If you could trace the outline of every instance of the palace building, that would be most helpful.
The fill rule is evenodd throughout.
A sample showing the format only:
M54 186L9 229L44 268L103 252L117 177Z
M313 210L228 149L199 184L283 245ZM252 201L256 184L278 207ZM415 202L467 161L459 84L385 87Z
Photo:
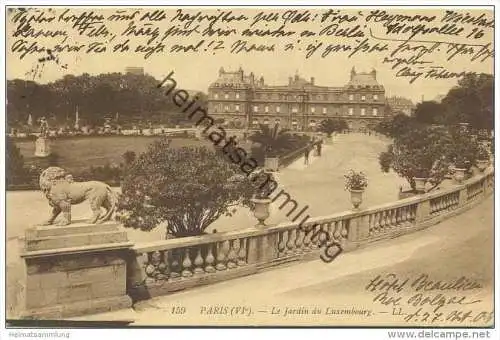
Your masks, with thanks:
M339 87L333 87L316 85L313 76L308 81L297 74L293 77L289 77L288 85L267 86L263 77L257 78L252 72L246 76L241 66L238 71L226 71L220 68L218 79L208 87L208 107L210 115L218 122L229 127L245 127L254 128L262 124L278 125L294 130L314 130L321 121L331 118L338 118L345 119L348 123L350 128L357 129L374 126L387 116L384 110L386 103L384 86L378 83L375 69L368 73L359 73L352 67L349 83Z

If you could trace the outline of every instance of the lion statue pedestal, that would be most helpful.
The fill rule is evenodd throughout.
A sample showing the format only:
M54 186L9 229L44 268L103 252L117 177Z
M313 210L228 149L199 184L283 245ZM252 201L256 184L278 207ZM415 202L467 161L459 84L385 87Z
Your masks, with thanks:
M21 256L25 261L27 271L26 276L26 298L25 311L21 317L31 319L59 319L103 312L131 307L133 301L127 294L126 286L127 278L127 261L128 251L133 245L127 238L127 233L117 224L113 222L106 222L101 224L74 223L66 226L37 226L26 231L25 246L25 252Z
M37 319L58 319L131 307L132 302L126 291L127 273L126 273L128 253L133 244L128 241L127 234L118 223L110 221L115 208L116 199L110 187L104 183L95 181L85 182L76 182L63 168L51 167L43 171L40 177L40 187L52 207L52 214L43 226L37 226L26 231L24 258L26 265L26 307L22 318ZM71 205L80 203L86 200L90 202L92 217L88 223L71 223ZM63 217L56 225L52 225L61 212ZM105 207L106 211L101 217L101 207Z

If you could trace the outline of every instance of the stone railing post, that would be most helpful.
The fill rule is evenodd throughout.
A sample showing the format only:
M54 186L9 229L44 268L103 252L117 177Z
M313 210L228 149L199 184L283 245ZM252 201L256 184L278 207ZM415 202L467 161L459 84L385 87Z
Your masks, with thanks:
M127 293L135 300L141 299L145 296L147 296L147 290L145 284L147 281L147 277L145 269L146 265L148 261L148 253L139 253L132 251L129 255L127 263Z
M488 187L487 189L487 177L486 176L482 179L481 183L482 193L482 195L480 196L485 197L487 196Z
M25 250L21 255L26 264L26 305L22 318L47 319L55 319L102 312L130 307L132 302L126 291L127 260L132 243L128 242L126 232L120 230L119 224L107 223L96 225L77 223L67 226L52 226L31 228L26 231Z
M277 258L278 250L278 233L263 234L265 235L254 236L249 238L248 249L248 264L254 264L258 266L262 266L270 263Z
M426 199L417 203L416 214L415 220L416 224L417 225L418 225L423 222L430 218L431 209L430 200L431 199Z
M468 200L467 193L467 187L466 185L462 185L464 186L459 189L459 207L462 207L466 205Z
M349 222L347 240L345 247L346 251L352 250L358 248L364 240L368 239L369 233L369 215L359 215L351 218Z

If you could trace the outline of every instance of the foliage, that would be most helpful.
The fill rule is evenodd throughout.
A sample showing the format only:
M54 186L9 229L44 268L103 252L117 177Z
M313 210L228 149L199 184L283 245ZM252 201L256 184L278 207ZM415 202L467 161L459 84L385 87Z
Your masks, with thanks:
M261 199L267 199L274 189L269 186L268 182L276 182L276 178L274 176L272 172L268 172L262 169L256 171L251 175L252 181L255 181L255 186L259 185L255 191L254 198ZM261 183L267 183L268 185L264 185L260 186Z
M478 150L476 159L477 158L479 160L488 160L490 159L490 155L486 146L482 145L481 145Z
M389 172L392 163L394 158L393 145L388 146L388 151L379 153L379 163L381 167L382 172L387 173Z
M326 133L329 138L331 136L333 132L340 132L347 129L348 125L346 121L341 119L326 119L328 120L324 120L320 123L319 130L320 131Z
M284 129L280 129L279 124L277 124L272 128L266 125L260 125L260 130L256 132L248 137L249 140L260 145L260 148L254 148L255 155L264 154L265 157L278 157L288 152L294 151L296 149L306 145L309 140L308 137L290 135L289 130Z
M27 172L24 166L24 158L21 153L19 147L16 146L13 140L9 136L6 139L6 185L17 184L22 183Z
M366 176L363 172L357 172L351 169L348 173L347 175L344 175L345 179L345 190L363 190L368 186L368 182Z
M133 164L136 159L136 153L133 151L127 150L122 156L122 157L124 161L125 166L127 167Z
M412 188L415 189L415 183L414 178L427 178L435 187L443 180L448 170L447 154L450 143L450 136L443 127L414 126L414 128L400 136L395 138L394 143L388 147L387 151L379 154L379 162L383 172L388 172L391 167L397 174L406 179Z
M414 128L414 126L419 125L414 118L408 116L404 114L399 114L394 116L389 120L385 120L381 122L375 127L375 131L389 137L393 138L404 134Z
M488 74L481 74L469 73L458 81L458 86L450 90L442 102L447 108L447 115L446 120L447 124L455 124L459 122L465 122L470 124L471 128L476 129L486 129L490 131L493 129L494 123L493 98L494 98L494 80L492 75Z
M451 127L449 130L451 135L451 142L449 146L447 155L449 160L454 163L455 167L468 170L475 164L480 147L478 142L476 138L472 137L469 133L462 128L455 127Z
M189 122L189 117L167 97L162 89L157 87L159 81L150 75L145 75L114 73L101 74L94 76L85 73L79 76L67 75L51 83L45 84L20 79L8 80L7 85L7 122L8 126L27 129L28 115L32 114L33 123L43 116L47 117L49 126L73 126L76 110L79 112L80 126L102 126L106 117L112 119L111 124L114 125L118 123L151 121L155 123L172 123ZM199 102L202 107L206 107L206 95L198 93Z
M424 101L417 104L414 114L414 117L417 122L430 125L433 124L442 124L444 121L446 108L443 104L432 101Z
M223 215L231 216L233 212L232 206L239 205L250 206L250 200L256 190L248 177L241 175L241 171L235 164L228 162L222 153L212 151L204 147L185 147L178 149L170 148L168 140L163 139L152 144L146 152L141 155L124 176L119 206L121 220L126 227L139 228L146 231L155 228L159 223L167 222L167 232L177 237L189 236L202 234L207 227Z

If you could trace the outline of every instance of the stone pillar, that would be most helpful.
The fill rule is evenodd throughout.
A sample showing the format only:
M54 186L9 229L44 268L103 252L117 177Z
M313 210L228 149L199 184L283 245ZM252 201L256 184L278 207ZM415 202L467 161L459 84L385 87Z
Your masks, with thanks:
M416 219L415 221L417 225L420 223L424 222L425 220L429 219L431 210L430 204L430 200L429 199L421 201L417 204L416 215Z
M464 185L461 189L460 187L459 196L459 207L462 207L466 205L468 200L467 193L467 186Z
M44 137L38 137L35 143L35 156L38 157L46 157L50 155L50 149L48 141L48 139Z
M355 216L351 218L349 222L347 240L345 248L346 251L352 250L358 248L364 240L368 239L369 233L369 215L361 215L359 216Z
M272 263L273 260L277 259L278 245L278 233L273 233L271 234L266 234L253 237L249 238L248 249L248 264L254 264L262 266Z
M77 223L67 226L57 226L37 227L26 230L25 250L21 257L25 259L27 273L26 278L26 304L23 318L40 319L55 319L102 312L130 307L132 303L130 297L126 295L126 274L128 250L132 245L127 239L126 231L121 231L118 224L108 223L93 225Z

